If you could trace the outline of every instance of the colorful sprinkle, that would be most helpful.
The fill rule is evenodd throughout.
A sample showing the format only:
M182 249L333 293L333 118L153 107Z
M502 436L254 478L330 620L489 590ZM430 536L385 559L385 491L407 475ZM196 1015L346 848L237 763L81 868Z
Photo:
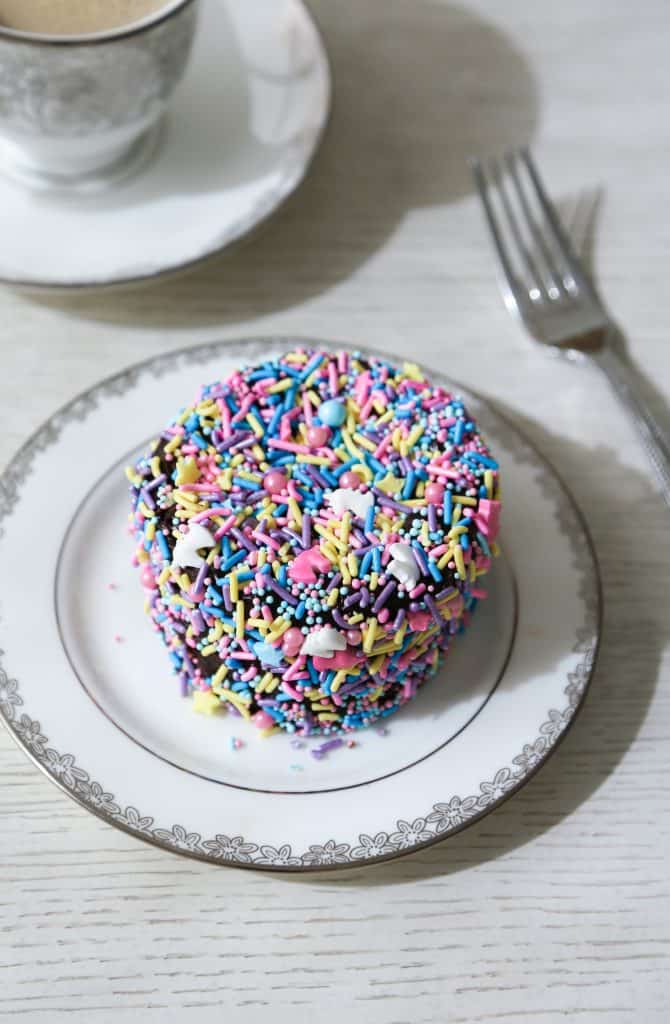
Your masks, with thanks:
M203 387L195 402L182 411L129 473L136 554L149 615L165 643L182 692L202 714L222 709L254 726L262 737L284 729L299 744L308 736L334 737L310 751L317 760L343 744L338 735L381 722L412 697L435 669L485 593L480 582L498 549L500 502L498 466L460 399L440 387L431 387L418 367L408 363L402 368L359 354L298 349Z

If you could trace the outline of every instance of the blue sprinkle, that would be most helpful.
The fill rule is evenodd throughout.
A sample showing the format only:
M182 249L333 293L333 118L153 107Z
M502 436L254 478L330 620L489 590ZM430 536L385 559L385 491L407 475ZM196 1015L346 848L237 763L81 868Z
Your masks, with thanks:
M234 476L233 478L233 482L243 489L252 491L257 490L259 486L258 484L240 477Z
M443 502L443 521L445 525L450 526L452 522L453 503L452 492L448 490L445 490Z
M372 556L373 568L375 572L380 573L382 568L381 563L381 553L379 548L375 547L372 551Z
M156 539L162 555L165 561L170 561L171 557L170 551L165 535L159 531L156 535Z
M441 583L442 581L442 576L440 572L434 559L430 558L428 560L428 569L430 574L436 582Z
M470 544L469 539L467 534L460 534L460 545L463 550L468 550Z
M368 509L366 514L365 525L365 533L373 532L374 528L375 507L373 503Z
M246 549L242 549L221 564L220 569L223 573L227 573L236 565L245 560L248 556Z

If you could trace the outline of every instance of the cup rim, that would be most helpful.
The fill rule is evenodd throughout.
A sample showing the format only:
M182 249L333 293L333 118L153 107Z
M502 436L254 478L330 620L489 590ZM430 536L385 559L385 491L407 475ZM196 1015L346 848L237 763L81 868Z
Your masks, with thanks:
M133 37L153 28L169 19L196 1L193 0L169 0L163 6L153 13L137 21L112 29L88 33L55 35L9 28L0 25L0 41L52 47L71 47L97 45Z

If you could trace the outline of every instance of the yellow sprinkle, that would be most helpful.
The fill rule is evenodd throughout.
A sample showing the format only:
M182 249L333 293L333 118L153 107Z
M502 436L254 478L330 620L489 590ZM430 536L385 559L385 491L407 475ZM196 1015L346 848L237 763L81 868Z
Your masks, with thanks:
M161 469L160 458L157 456L153 456L150 461L150 465L151 471L155 479L161 475Z
M250 628L257 629L261 631L267 631L268 627L268 623L264 619L260 618L248 618L247 623ZM222 620L216 620L219 622Z
M265 432L263 427L256 416L252 413L248 413L246 417L247 422L256 436L259 438L263 437Z
M179 584L182 589L189 592L191 586L191 582L189 577L186 573L182 573L179 577Z
M158 583L160 587L164 586L164 585L170 577L171 573L171 566L166 566L161 572L158 577Z
M362 461L364 458L363 454L354 443L349 431L342 428L342 436L345 446L353 457Z
M125 468L125 474L128 480L136 487L140 487L142 483L142 479L135 471L132 467L129 466Z
M386 656L384 652L379 653L375 658L373 651L373 656L368 664L368 668L371 675L375 675L381 668L385 660Z
M248 708L242 698L236 693L227 689L222 689L220 692L221 699L229 702L235 706L239 710L243 717L249 720L251 716Z
M315 531L337 550L343 552L347 552L347 545L344 543L327 528L315 522L313 525Z
M289 620L285 620L280 616L273 621L271 632L268 634L267 639L269 643L274 643L289 629L291 624Z
M236 633L236 638L241 641L244 637L245 618L244 615L244 605L242 601L237 601L235 611Z
M223 634L224 630L224 623L220 619L216 619L214 627L210 630L209 637L210 641L214 642L218 642Z
M469 562L469 568L470 582L474 582L476 578L476 569L474 561Z
M490 547L491 551L494 557L498 557L500 554L500 547L497 542L491 542Z
M216 548L212 548L208 553L205 559L208 565L212 565L217 555Z
M380 685L380 687L373 691L368 695L370 701L376 700L383 692L384 687Z
M216 644L210 644L202 648L202 655L208 656L215 653L218 649Z
M331 608L335 606L337 602L339 594L339 589L335 587L329 594L327 600L327 606Z
M266 686L272 681L273 677L271 672L266 672L262 677L259 684L256 688L256 692L260 693L264 692Z
M301 526L302 522L302 513L298 504L295 498L290 497L287 503L289 507L294 522Z
M468 532L467 526L463 525L458 525L451 528L447 535L450 540L452 540Z
M322 542L320 545L320 550L323 555L331 561L331 563L336 564L340 558L339 553L333 545L327 542Z
M340 539L346 544L349 538L351 523L351 516L348 510L343 513L340 529Z
M454 561L455 561L457 570L461 579L466 579L466 572L462 549L459 544L454 547Z
M208 714L210 715L216 712L220 707L220 702L217 696L208 691L201 691L197 690L193 692L192 706L194 711L200 713Z
M152 519L153 515L152 511L148 508L144 502L139 502L138 507L140 511L145 519Z
M374 452L377 446L368 438L357 432L353 436L354 440L362 447L369 451Z
M341 447L333 450L338 458L341 462L345 462L349 461L350 456L347 450Z
M231 573L228 578L230 589L231 600L234 602L238 602L239 596L239 587L237 574Z
M257 568L260 569L266 564L267 558L267 548L261 548L258 553L257 564Z
M230 464L232 467L236 467L243 463L245 458L244 454L241 452L239 452L230 459Z
M376 638L377 630L377 621L375 617L372 617L369 621L363 640L363 649L366 654L370 654Z
M145 533L146 539L152 542L155 536L156 525L153 521L149 521L146 526Z
M317 394L312 390L308 390L306 393L310 400L310 401L315 408L319 407L321 403L321 400Z
M347 556L347 566L352 578L356 578L358 575L358 559L354 553L350 551Z
M324 712L318 712L317 717L322 721L338 721L339 717L336 713Z
M458 522L461 517L461 508L458 504L454 509L452 520L452 524L455 526Z
M252 482L260 486L262 482L261 478L258 475L245 470L238 470L236 474L239 478Z
M267 388L267 394L277 394L289 389L293 383L293 378L286 378L273 384Z
M265 454L262 448L258 445L253 445L250 449L255 459L259 464L259 466L264 472L268 470L269 466L265 459Z
M376 590L378 585L379 575L377 572L373 571L371 574L369 589L372 591Z
M424 521L421 528L421 540L424 547L428 548L430 544L428 521Z
M388 422L393 418L394 414L393 410L388 410L379 416L378 423L380 424L384 424ZM375 402L375 408L377 408L377 404Z
M472 497L464 495L453 495L453 500L454 504L458 504L471 507L477 507L477 500Z
M416 424L411 430L408 436L407 441L407 445L410 450L421 437L424 431L424 427L420 424Z
M348 618L348 621L351 626L357 625L359 623L364 620L364 615L359 612Z
M437 563L438 569L441 570L447 567L448 563L453 557L453 548L449 547L445 553L441 556Z
M321 456L308 454L303 454L301 453L296 456L296 462L324 466L329 466L331 462L331 459L325 456Z
M278 726L273 726L265 729L258 730L258 736L262 738L266 738L281 731Z
M407 619L405 619L402 624L395 637L395 644L398 648L402 645L407 627Z
M191 457L186 459L178 459L177 464L176 483L178 487L184 484L192 484L197 482L200 476L200 472L195 459Z
M347 562L345 557L339 558L339 569L343 579L342 581L345 586L348 586L351 582L352 578L348 568Z
M488 498L491 499L493 495L494 480L493 473L491 469L486 469L484 473L484 482L487 492Z
M272 676L270 681L266 684L264 688L265 692L270 693L274 692L278 687L280 683L280 679L275 676Z
M214 675L213 680L213 685L220 686L225 679L229 671L228 667L222 664L218 669Z
M415 363L407 361L403 363L403 371L406 376L413 380L421 382L424 381L424 377L419 366Z
M176 434L165 446L164 451L169 453L173 453L181 444L183 440L183 436L180 434Z
M371 482L373 478L373 474L370 468L364 463L360 462L353 465L351 469L359 475L367 482Z
M403 485L403 481L392 473L388 472L384 478L377 482L376 486L386 494L393 495L399 493Z

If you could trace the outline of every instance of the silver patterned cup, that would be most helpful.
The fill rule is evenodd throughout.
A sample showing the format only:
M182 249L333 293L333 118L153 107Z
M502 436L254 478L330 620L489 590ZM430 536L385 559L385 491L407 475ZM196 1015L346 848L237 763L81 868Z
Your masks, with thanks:
M106 32L75 36L51 36L0 28L0 170L33 187L87 189L103 188L134 171L153 151L161 119L186 66L195 30L198 0L168 0L162 8L137 23Z

